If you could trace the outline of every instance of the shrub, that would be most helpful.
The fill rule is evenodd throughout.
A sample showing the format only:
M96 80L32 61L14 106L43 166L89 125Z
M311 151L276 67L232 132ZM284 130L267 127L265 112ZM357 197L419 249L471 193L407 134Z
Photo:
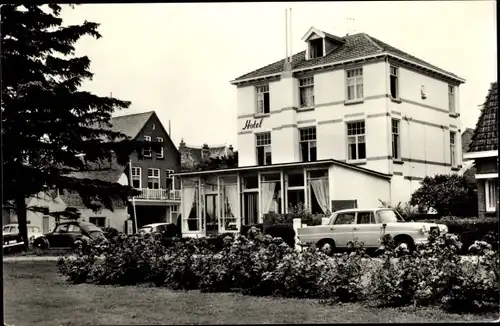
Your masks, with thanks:
M286 215L289 215L288 219L290 224L293 224L293 218L301 218L301 223L309 226L318 225L322 225L322 217L330 217L331 213L328 211L324 214L314 214L310 213L306 206L300 204L289 208L289 213Z
M116 229L111 227L105 227L107 228L103 228L103 232L106 238L112 238L117 236L121 233Z
M262 232L264 231L264 227L263 223L258 223L260 224L253 224L245 225L241 225L240 234L246 236L249 230L253 227L254 227L261 231Z
M467 181L465 177L455 174L446 175L439 174L432 177L425 177L421 183L421 187L416 190L411 196L410 205L414 206L418 206L420 210L427 211L431 208L435 209L439 215L470 216L477 212L477 195L475 190Z
M482 256L477 262L463 261L459 254L461 244L457 236L450 234L439 236L431 235L428 243L417 246L417 250L411 253L389 245L385 246L382 266L374 270L369 287L369 291L373 299L377 300L381 305L392 306L402 306L411 304L420 305L437 304L448 310L455 310L459 308L463 311L470 311L493 306L500 299L498 289L498 256L494 255L488 244L477 242L473 248ZM387 244L387 236L383 241Z
M294 248L295 244L295 232L292 226L284 224L278 224L270 226L266 229L265 230L265 234L267 234L273 237L274 238L281 238L286 244L292 248Z

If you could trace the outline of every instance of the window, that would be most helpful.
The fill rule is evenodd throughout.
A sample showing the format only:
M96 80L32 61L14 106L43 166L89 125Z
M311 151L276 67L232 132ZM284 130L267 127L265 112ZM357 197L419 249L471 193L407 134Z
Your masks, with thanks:
M319 38L314 40L309 41L309 58L313 58L322 57L324 53L323 40L324 42L323 38Z
M81 233L81 230L79 226L75 224L70 224L68 227L68 232L71 233Z
M150 146L145 146L143 150L143 156L146 157L151 157L151 146L149 145ZM151 142L151 137L149 136L144 136L144 141L147 142Z
M450 131L450 162L452 167L456 166L456 133Z
M348 152L348 160L359 160L366 159L365 129L365 124L364 120L359 122L347 123Z
M303 162L316 161L317 157L316 142L316 127L310 127L308 128L300 129L300 141L299 139L301 157Z
M142 177L141 168L139 167L132 167L132 187L138 189L140 189L142 186L142 180L141 182Z
M148 188L151 189L160 189L160 170L156 168L148 168Z
M167 183L167 189L173 189L173 176L174 170L166 169L165 172Z
M260 86L256 87L257 99L257 114L266 114L270 113L270 102L269 85L263 85L265 86Z
M451 113L455 113L455 98L454 87L450 85L448 87L449 108L449 112Z
M157 137L157 141L161 147L160 146L160 150L157 154L157 158L164 158L164 145L163 143L164 141L162 137Z
M89 217L89 222L95 225L100 228L104 228L105 227L106 217Z
M272 163L271 152L271 135L268 131L267 133L256 134L256 139L257 155L258 165L271 165Z
M357 220L357 224L375 224L375 221L373 212L358 212Z
M355 217L355 213L340 213L335 220L334 224L336 225L349 224L354 224Z
M399 99L399 95L398 74L398 68L396 67L391 66L390 69L390 87L391 97L394 99Z
M399 124L399 120L395 119L392 119L392 157L397 160L401 159L400 146L400 135Z
M61 224L59 225L55 228L54 233L64 233L68 232L68 224Z
M305 78L299 79L299 85L300 103L300 107L303 108L313 107L314 105L314 77L309 77Z
M488 212L492 212L496 211L497 206L498 194L498 179L491 179L485 181L485 191L486 211Z
M346 70L347 79L346 83L347 85L347 101L359 100L363 99L363 68L355 68L357 69Z

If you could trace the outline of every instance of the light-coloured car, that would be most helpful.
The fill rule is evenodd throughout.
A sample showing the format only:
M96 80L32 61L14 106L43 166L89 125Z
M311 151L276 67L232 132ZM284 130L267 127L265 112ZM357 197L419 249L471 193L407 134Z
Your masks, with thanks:
M161 233L165 231L167 231L166 230L168 223L151 223L153 224L149 224L142 226L143 227L139 228L138 233L144 234L147 233Z
M381 244L381 238L386 234L390 234L397 246L405 246L410 250L414 248L416 244L427 242L431 231L435 231L443 234L448 232L447 226L442 224L419 222L406 222L395 210L388 208L375 208L371 209L349 209L338 211L332 214L331 219L322 225L301 227L297 231L297 236L301 242L311 242L327 253L331 253L336 248L342 249L351 248L355 241L362 242L365 248L378 248Z
M19 235L19 228L18 224L7 224L3 226L2 230L4 242L4 247L13 246L23 244ZM38 226L31 225L27 225L28 233L28 237L31 243L37 238L41 237L43 234Z

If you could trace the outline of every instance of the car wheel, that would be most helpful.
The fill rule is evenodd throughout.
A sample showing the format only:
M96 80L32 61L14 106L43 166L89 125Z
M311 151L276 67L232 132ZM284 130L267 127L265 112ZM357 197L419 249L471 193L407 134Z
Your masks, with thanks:
M73 243L73 248L76 250L82 250L84 246L84 242L80 239L76 239Z
M42 255L47 248L47 246L46 242L42 239L35 239L33 246L34 245L36 255L40 256L41 255Z
M318 244L318 248L325 254L329 256L333 255L335 247L335 245L333 241L324 240L326 241L322 241Z
M410 251L413 251L414 249L414 244L412 239L410 238L401 238L396 241L396 247L399 248L406 249Z

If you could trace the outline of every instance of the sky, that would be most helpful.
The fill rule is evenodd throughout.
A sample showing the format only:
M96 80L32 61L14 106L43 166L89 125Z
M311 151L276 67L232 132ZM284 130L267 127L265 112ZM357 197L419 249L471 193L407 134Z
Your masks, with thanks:
M311 26L342 37L347 33L364 32L421 59L466 79L459 91L462 129L476 126L480 104L484 103L490 83L497 80L496 1L469 0L465 1L310 2L242 3L166 3L144 4L86 4L62 11L63 24L77 24L87 20L100 24L101 39L83 37L76 45L76 54L89 56L94 79L83 84L83 88L101 96L111 96L132 102L129 109L120 111L117 115L137 113L155 110L167 130L171 120L171 138L177 146L182 138L189 145L200 146L205 143L210 145L229 144L236 146L237 137L236 114L236 86L229 84L234 78L281 59L285 57L285 8L292 8L292 51L296 53L305 49L305 43L300 40Z

